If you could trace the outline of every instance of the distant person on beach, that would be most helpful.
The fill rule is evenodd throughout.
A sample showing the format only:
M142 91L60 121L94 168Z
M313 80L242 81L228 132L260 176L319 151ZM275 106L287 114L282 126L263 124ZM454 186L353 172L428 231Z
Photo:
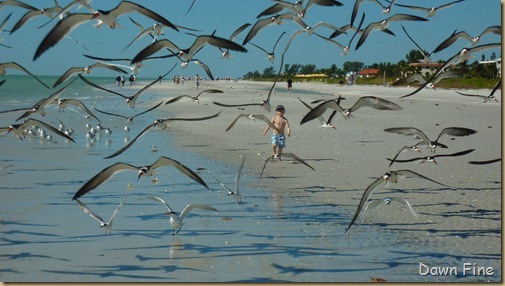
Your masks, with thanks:
M198 73L195 77L196 89L198 91L200 83L200 79L198 75Z
M288 120L285 116L284 118L285 110L283 105L278 105L275 112L275 116L272 120L272 122L279 131L278 133L274 128L273 133L271 138L273 147L273 154L274 158L279 158L283 150L286 146L285 141L286 140L285 133L286 129L286 134L289 138L291 131ZM262 135L265 136L271 126L267 126Z
M132 73L132 75L130 75L129 80L130 86L133 86L135 83L135 77Z
M121 81L121 77L119 74L116 78L116 82L115 85L118 86L119 86Z
M125 81L125 77L123 76L121 76L121 83L122 87L124 87Z
M292 79L288 79L287 82L288 93L291 93L292 91Z
M160 85L162 81L162 77L160 74L158 78L159 79L159 83ZM174 80L175 82L175 78L174 76Z

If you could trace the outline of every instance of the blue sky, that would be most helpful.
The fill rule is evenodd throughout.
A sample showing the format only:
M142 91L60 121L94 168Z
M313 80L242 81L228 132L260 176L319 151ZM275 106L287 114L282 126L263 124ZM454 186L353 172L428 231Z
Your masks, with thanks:
M501 24L501 2L497 0L467 0L440 11L426 22L392 22L389 29L396 33L395 37L379 32L373 32L359 50L353 51L359 35L354 39L351 52L343 57L339 48L320 39L316 36L297 36L286 55L285 63L314 64L320 69L334 64L341 68L344 61L359 61L368 64L383 62L395 63L404 58L408 51L416 48L406 36L401 28L402 24L422 48L431 51L456 29L465 31L471 35L478 35L488 26ZM36 62L32 61L35 50L56 21L40 29L36 28L47 22L49 18L41 16L30 21L12 35L2 31L3 44L15 47L11 49L0 47L0 62L16 61L37 75L60 75L73 66L83 66L93 64L93 60L85 58L81 54L89 54L101 57L122 57L131 58L152 42L149 37L143 37L123 53L119 52L140 32L129 20L128 15L145 27L153 25L154 21L136 12L120 17L120 22L125 28L112 30L106 27L95 29L92 22L77 27L69 36L82 42L90 51L85 50L67 38L46 52ZM216 35L227 38L243 23L255 23L257 15L275 2L267 0L198 0L189 14L183 17L192 0L170 0L162 1L136 0L133 1L157 12L174 24L201 30L200 34L209 34L216 30ZM240 77L249 71L260 71L271 66L278 70L282 51L294 31L301 28L288 20L284 25L265 27L251 42L270 50L278 36L284 31L287 31L276 50L276 60L274 64L270 63L263 52L250 45L245 45L249 53L232 53L230 60L222 59L219 50L211 46L204 47L197 57L209 65L214 75L224 77ZM309 10L304 20L309 26L324 21L339 27L349 23L354 0L340 0L344 5L340 7L323 7L315 5ZM362 12L366 13L364 26L391 16L382 14L380 7L373 2L366 2L361 5L355 24L359 22ZM147 61L147 66L141 70L139 77L154 77L167 71L174 63L174 59ZM164 36L184 48L192 44L194 37L167 29ZM432 56L433 61L447 59L468 44L466 40L460 39L452 47ZM397 0L397 4L428 7L442 5L453 1L429 0ZM0 11L1 22L10 12L14 12L5 29L10 29L24 13L24 9L9 7ZM94 9L111 10L121 1L115 0L95 0L91 4ZM200 67L191 64L185 69L178 67L171 73L191 76L204 73ZM54 6L54 0L24 0L28 4L39 8ZM423 12L401 7L393 7L392 14L405 13L425 17ZM487 33L479 44L501 42L501 36ZM351 33L334 39L345 46L351 37ZM113 72L95 70L94 74L101 76L116 76ZM323 27L316 31L324 35L330 35L332 31ZM501 53L498 49L484 52L487 58L494 51L499 57ZM70 0L59 0L64 7ZM474 59L480 60L482 53L478 53ZM71 12L87 12L84 8L77 10ZM249 28L238 37L244 38ZM17 72L8 71L11 75Z

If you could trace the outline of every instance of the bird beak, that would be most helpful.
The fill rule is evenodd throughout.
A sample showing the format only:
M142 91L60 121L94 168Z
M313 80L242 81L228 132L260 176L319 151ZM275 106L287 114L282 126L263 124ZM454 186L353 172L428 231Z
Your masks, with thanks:
M140 170L139 173L137 181L139 181L140 178L143 174L142 170L141 172Z

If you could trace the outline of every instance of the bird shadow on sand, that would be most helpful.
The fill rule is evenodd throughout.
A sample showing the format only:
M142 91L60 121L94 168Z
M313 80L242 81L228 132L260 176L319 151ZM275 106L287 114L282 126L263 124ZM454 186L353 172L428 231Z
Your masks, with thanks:
M391 269L386 263L384 267L366 268L355 269L357 268L344 269L338 268L339 269L332 268L334 269L312 269L304 267L290 266L285 266L275 263L269 264L274 268L278 270L278 274L284 274L289 273L293 275L296 275L308 273L337 273L366 272L384 270Z

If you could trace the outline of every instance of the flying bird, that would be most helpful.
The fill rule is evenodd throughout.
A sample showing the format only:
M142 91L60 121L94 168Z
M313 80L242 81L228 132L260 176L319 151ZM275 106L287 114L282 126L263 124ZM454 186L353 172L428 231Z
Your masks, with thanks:
M385 6L377 0L356 0L356 1L353 7L353 12L352 10L350 24L352 26L354 22L356 16L360 6L362 4L365 2L370 2L378 4L382 9L382 13L385 14L389 14L391 11L393 5L395 4L396 0L391 1L389 6Z
M234 188L233 190L227 186L221 181L218 179L209 171L209 175L210 175L223 187L228 191L228 196L231 196L236 199L238 204L241 204L242 200L242 196L239 190L240 183L240 179L246 156L244 155L240 165L236 174L234 184Z
M502 29L501 26L491 26L487 28L478 36L472 37L466 32L465 31L455 32L449 37L437 46L433 52L434 53L440 52L441 51L449 47L450 46L460 38L462 38L466 39L470 41L470 45L475 46L485 34L492 33L499 35L503 34L502 33Z
M322 115L318 117L318 118L322 125L320 126L323 128L331 128L336 129L335 125L332 123L331 122L337 112L338 111L334 110L326 121ZM314 109L308 104L302 100L298 97L299 101L310 110ZM340 101L343 99L339 94L339 98L337 99L337 103L340 104Z
M262 120L269 125L271 129L272 128L276 130L276 131L280 133L279 129L264 115L262 114L239 114L235 119L227 128L225 131L229 131L236 123L240 118L246 118L255 121L256 119L261 120Z
M436 84L442 80L448 78L456 77L461 76L469 72L467 69L455 69L443 72L435 73L431 75L426 79L419 73L415 73L408 76L404 78L398 80L392 83L391 86L396 86L410 83L416 81L422 84L415 91L401 97L399 98L403 98L411 96L415 94L421 90L426 87L431 89L436 90Z
M104 24L113 29L121 26L116 21L117 18L128 13L137 12L162 24L166 25L175 30L179 31L177 27L160 15L138 4L128 1L123 0L113 9L108 11L98 10L91 14L85 13L80 13L72 14L60 20L44 38L38 47L34 55L33 60L37 60L42 54L55 45L66 36L74 29L80 25L93 20L99 20L95 27L99 28Z
M278 38L273 47L271 52L269 52L263 48L251 42L248 43L250 44L261 50L267 54L267 58L270 62L274 62L275 58L275 51L276 47L280 40L286 32L283 32Z
M436 158L443 157L453 157L462 156L470 153L474 151L476 149L469 149L467 150L458 152L450 154L444 154L432 155L423 157L419 157L399 160L400 159L394 159L386 158L391 162L389 166L396 162L399 163L411 162L422 163L432 162L438 165Z
M172 226L173 230L173 235L174 235L178 234L182 227L184 218L186 217L189 212L193 209L200 209L216 211L217 212L218 210L208 205L196 204L190 204L185 207L183 211L179 215L171 209L167 203L162 199L156 196L148 196L148 198L161 203L165 205L167 207L168 211L166 214L170 216L170 225Z
M197 94L197 96L183 95L178 96L166 102L165 105L173 103L178 101L185 97L191 98L194 102L199 103L199 98L201 94L206 93L223 93L223 91L222 90L214 89L206 89Z
M161 155L153 164L144 166L135 166L130 164L119 162L107 167L94 176L81 187L71 199L75 200L103 184L110 179L116 174L121 172L130 170L139 172L138 173L137 181L142 176L151 177L154 171L165 166L172 166L179 170L182 173L198 183L208 189L207 185L199 175L178 161L172 159Z
M258 15L257 18L263 17L264 16L276 14L280 12L285 9L289 10L289 12L301 18L305 17L305 16L308 11L313 5L325 6L327 7L340 6L344 5L341 2L333 0L310 0L306 1L305 8L303 5L305 0L298 1L298 0L293 3L286 1L276 0L272 0L276 3L265 10Z
M493 101L498 102L497 98L494 95L495 92L499 89L501 89L501 77L494 87L491 92L488 96L476 94L472 94L464 93L456 91L455 92L461 95L466 96L481 98L483 99L482 103L486 103L489 101Z
M371 210L381 206L384 205L388 206L392 203L395 202L404 205L410 212L418 222L422 222L422 221L409 202L404 198L396 198L386 197L386 198L378 200L374 200L367 203L365 207L361 216L361 219L358 225L359 226L362 224L365 219L367 215L367 210Z
M89 215L100 223L100 228L104 228L105 229L105 233L106 235L108 231L110 236L110 233L111 235L113 222L116 216L123 205L128 195L128 193L127 193L119 205L113 213L108 222L105 222L104 219L95 213L90 209L83 203L78 199L75 199L75 200L83 212L84 212Z
M397 14L393 15L388 18L378 22L373 22L368 25L364 30L356 45L355 50L358 50L359 48L365 41L368 37L371 32L375 30L382 30L386 29L389 25L389 23L396 21L427 21L427 19L418 16L405 14Z
M54 83L53 88L59 85L64 82L68 79L73 75L77 73L84 73L89 74L96 68L104 68L109 69L113 71L125 74L129 73L128 72L114 65L109 64L100 62L98 62L92 65L81 67L72 67L70 68L58 78L58 80Z
M352 113L363 107L370 107L379 110L392 110L394 111L403 109L399 105L387 100L372 96L365 96L360 98L356 102L352 107L348 109L344 109L338 104L336 100L329 100L325 101L318 105L306 114L302 119L300 124L303 124L320 116L325 113L328 108L335 110L343 114L345 119L348 119Z
M50 105L54 104L58 104L59 111L61 112L70 105L72 105L82 110L91 117L95 118L98 122L101 122L99 118L94 115L91 110L84 105L80 100L77 99L57 98L53 99L51 103L49 103Z
M154 106L142 112L136 114L130 117L119 114L112 113L99 110L100 109L95 108L95 110L101 113L113 116L120 117L126 119L126 122L131 123L133 123L133 119L136 117L149 112L159 107L163 102L162 100L161 102Z
M424 132L419 129L412 127L397 127L393 128L388 128L383 130L386 132L393 133L410 136L414 136L418 137L423 140L416 145L427 145L434 153L437 147L448 148L447 146L439 142L438 142L442 136L446 135L462 137L463 136L467 136L478 133L477 131L472 129L461 127L447 127L442 130L434 141L430 140L425 134Z
M277 158L277 160L282 161L283 158L290 158L295 161L304 165L315 171L316 170L302 159L296 155L292 153L285 153L283 152L277 156L273 155L267 158L265 161L260 174L260 181L262 178L262 176L268 162L275 162Z
M457 3L464 1L465 0L458 0L453 2L451 2L440 6L434 7L436 6L430 7L426 7L412 6L400 4L396 4L396 6L407 8L420 11L428 13L424 16L427 18L434 16L435 16L438 11L443 9L448 8Z
M154 123L149 125L143 130L132 140L126 145L124 147L117 151L113 154L109 156L105 157L105 159L109 159L115 157L119 155L125 151L130 147L141 137L149 131L153 130L154 128L159 127L162 129L167 129L168 127L168 123L174 121L201 121L211 119L217 117L221 112L218 113L210 116L195 118L176 118L158 119L154 121Z
M16 135L19 139L23 140L24 137L25 139L25 129L26 129L33 126L40 126L45 128L53 132L58 135L63 137L75 143L75 141L69 136L52 126L41 121L34 119L30 118L24 122L20 124L14 124L8 127L0 127L0 134L6 133L10 133L11 132Z
M353 224L354 224L366 202L368 201L371 194L380 187L385 186L391 183L397 184L399 179L410 178L415 178L427 180L442 186L450 187L444 184L438 182L420 174L410 170L400 170L396 171L389 171L377 179L371 184L367 188L363 194L356 211L350 223L345 231L346 233Z

